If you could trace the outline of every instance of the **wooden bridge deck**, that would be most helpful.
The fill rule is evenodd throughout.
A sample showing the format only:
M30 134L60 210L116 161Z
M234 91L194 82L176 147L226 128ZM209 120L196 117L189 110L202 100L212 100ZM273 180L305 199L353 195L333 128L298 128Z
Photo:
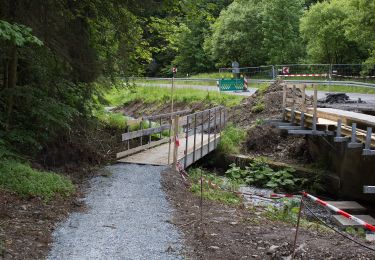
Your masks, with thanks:
M208 134L204 134L196 133L196 144L194 150L194 135L189 136L187 153L186 157L187 161L187 166L191 165L195 161L206 155L210 152L214 150L219 142L220 136L218 133L216 136L216 141L213 134L210 135L210 141ZM122 159L119 159L118 162L139 164L154 165L158 165L163 166L168 165L168 155L169 143L166 143L159 146L134 154ZM185 161L185 156L184 152L186 147L186 139L187 138L183 137L179 139L180 141L180 145L178 149L177 159L183 166ZM173 162L173 145L171 145L170 164ZM203 146L202 143L202 136L203 138Z

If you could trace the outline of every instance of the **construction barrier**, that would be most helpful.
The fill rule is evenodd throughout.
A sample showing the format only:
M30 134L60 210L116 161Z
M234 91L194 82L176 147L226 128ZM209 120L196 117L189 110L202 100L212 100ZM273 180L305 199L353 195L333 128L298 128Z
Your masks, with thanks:
M321 205L328 208L338 214L343 216L356 222L368 230L375 232L375 226L371 225L360 219L342 210L341 210L334 206L329 204L326 202L305 192L302 192L303 196L304 196Z

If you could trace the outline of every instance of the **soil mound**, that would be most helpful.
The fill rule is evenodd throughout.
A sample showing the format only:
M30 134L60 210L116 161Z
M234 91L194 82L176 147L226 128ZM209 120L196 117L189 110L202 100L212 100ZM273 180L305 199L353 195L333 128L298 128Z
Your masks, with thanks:
M308 151L306 141L304 138L295 136L289 136L278 129L274 126L268 125L259 125L249 129L247 133L248 139L246 142L247 153L256 156L271 156L274 158L282 160L286 159L290 159L302 161L306 162L310 160L310 156L308 155Z

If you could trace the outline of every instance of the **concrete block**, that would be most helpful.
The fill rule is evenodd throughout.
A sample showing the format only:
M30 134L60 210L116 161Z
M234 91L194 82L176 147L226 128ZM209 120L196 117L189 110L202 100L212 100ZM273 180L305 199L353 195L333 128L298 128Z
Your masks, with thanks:
M354 221L350 219L345 218L344 216L338 215L334 215L333 218L334 222L340 226L341 228L354 227L361 227L363 226ZM372 225L375 225L375 220L372 216L368 215L353 215L356 217Z
M367 209L355 201L327 201L327 203L332 205L340 209L349 213L353 213L353 214L357 213L358 214L363 213L367 211Z

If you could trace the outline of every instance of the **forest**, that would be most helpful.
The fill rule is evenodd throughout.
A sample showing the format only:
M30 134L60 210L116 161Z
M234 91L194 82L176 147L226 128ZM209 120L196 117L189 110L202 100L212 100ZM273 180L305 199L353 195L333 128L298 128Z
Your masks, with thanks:
M51 144L69 142L71 136L80 135L85 127L97 127L97 119L94 112L96 107L104 104L103 91L118 84L118 80L133 76L170 76L172 67L177 67L180 75L217 71L219 67L227 66L236 59L242 66L254 66L272 64L311 63L375 63L375 2L371 0L333 0L329 1L303 0L145 0L104 0L0 0L0 109L0 158L4 159L48 161L44 156Z

